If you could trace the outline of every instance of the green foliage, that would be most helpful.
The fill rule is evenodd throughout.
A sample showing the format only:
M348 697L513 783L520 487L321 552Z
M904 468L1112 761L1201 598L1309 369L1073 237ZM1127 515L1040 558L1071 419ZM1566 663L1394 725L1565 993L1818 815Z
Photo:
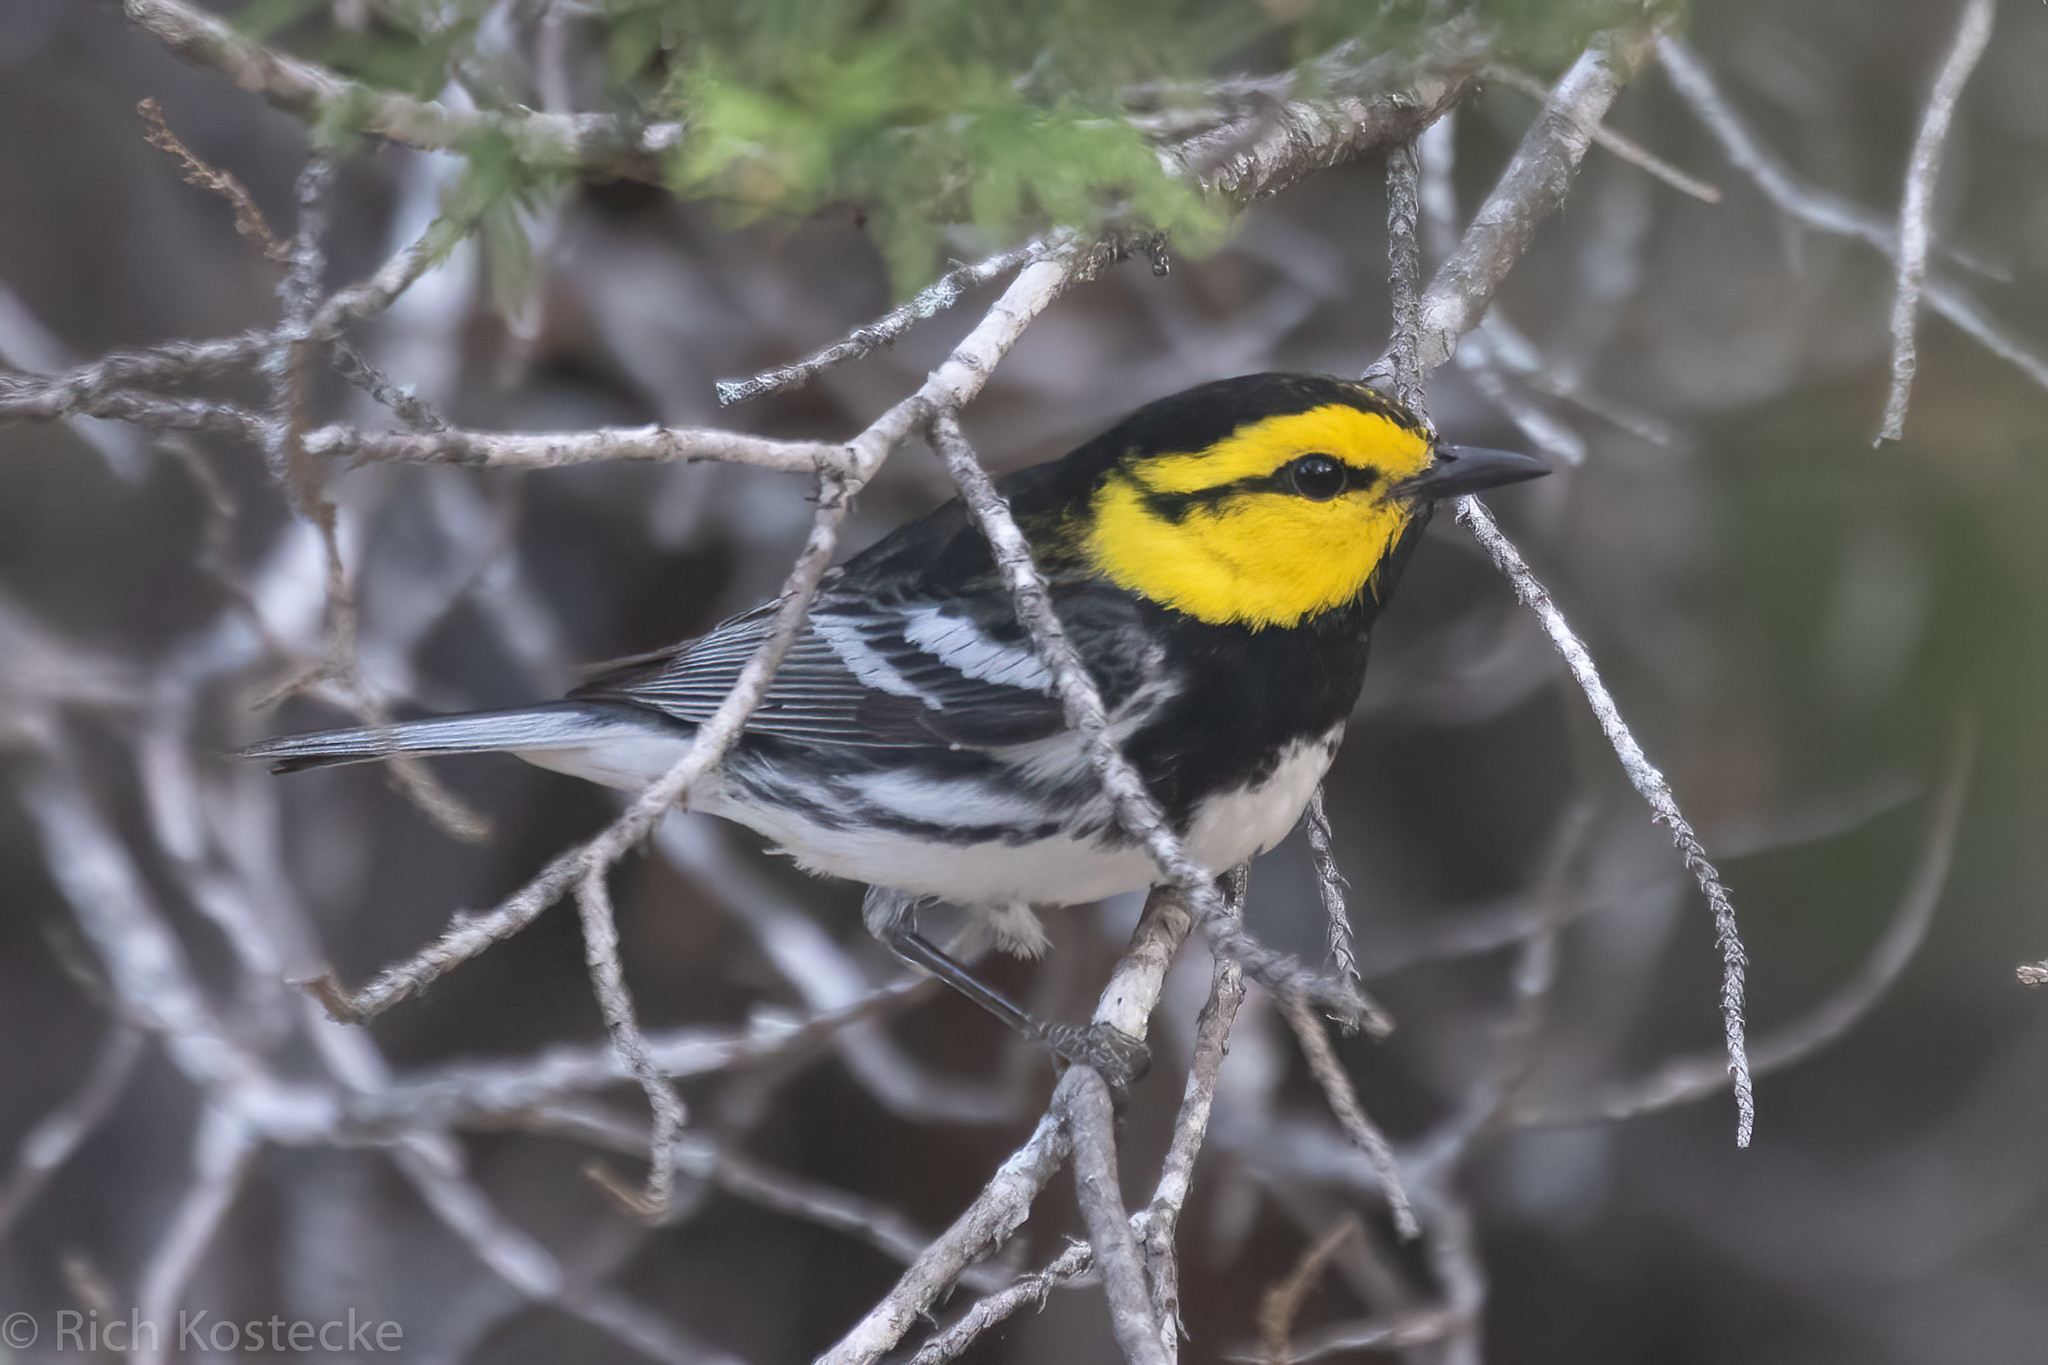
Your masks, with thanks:
M992 247L1053 226L1168 233L1182 253L1199 254L1222 242L1232 211L1171 170L1125 115L1135 86L1191 88L1215 77L1270 70L1347 43L1360 55L1410 48L1456 10L1438 0L732 0L607 0L592 28L621 101L633 116L681 118L688 129L665 168L675 193L720 204L737 221L799 218L833 205L852 209L870 225L898 288L908 293L931 278L952 235ZM455 62L474 59L485 0L387 0L369 32L328 35L320 55L370 84L430 96ZM1533 65L1568 59L1596 29L1643 14L1646 0L1473 0L1468 7L1497 32L1496 52ZM475 192L491 205L475 218L504 279L518 281L521 206L559 181L559 168L524 164L506 144L468 146ZM315 0L253 0L238 21L252 30L298 23Z

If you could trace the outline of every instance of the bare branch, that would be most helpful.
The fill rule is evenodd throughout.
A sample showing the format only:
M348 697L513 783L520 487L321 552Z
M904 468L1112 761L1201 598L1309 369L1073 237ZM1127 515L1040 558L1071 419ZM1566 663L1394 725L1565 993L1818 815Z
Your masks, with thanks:
M1008 1286L977 1301L954 1324L927 1341L911 1359L910 1365L941 1365L958 1357L983 1334L1026 1307L1043 1307L1053 1288L1076 1281L1092 1265L1093 1253L1088 1244L1075 1241L1060 1256L1040 1270L1020 1277Z
M1294 1322L1303 1303L1320 1278L1328 1262L1346 1240L1363 1235L1363 1227L1354 1213L1337 1219L1302 1255L1285 1279L1268 1288L1261 1301L1258 1317L1264 1351L1264 1365L1282 1365L1295 1358L1289 1342Z
M1420 175L1415 142L1407 141L1388 148L1386 163L1390 304L1391 322L1388 348L1395 398L1416 413L1423 413L1425 372L1420 362L1421 328L1421 304L1418 294L1421 273L1420 252L1417 229L1420 212L1419 184Z
M141 1274L135 1309L140 1320L166 1328L146 1335L132 1355L139 1365L159 1365L164 1359L169 1324L176 1320L178 1305L200 1261L239 1192L257 1148L255 1137L239 1117L226 1109L209 1104L201 1113L193 1140L193 1179Z
M1901 253L1895 225L1847 200L1801 183L1771 154L1741 120L1697 55L1681 40L1665 32L1658 36L1658 56L1672 83L1737 168L1747 174L1782 213L1809 228L1862 241L1896 262ZM1927 304L1994 354L2014 365L2036 384L2048 388L2048 359L1970 296L1938 275L1929 275L1924 286Z
M181 0L123 0L127 16L184 61L218 73L283 111L313 122L343 111L357 114L361 131L425 150L452 150L482 131L506 138L522 159L545 167L662 184L662 154L682 139L683 126L669 122L633 130L613 117L595 114L463 112L349 80L323 66L279 52L240 33L223 20Z
M1337 971L1356 984L1363 979L1354 953L1352 925L1345 894L1349 884L1336 863L1331 826L1325 810L1323 786L1319 783L1312 793L1302 821L1317 877L1318 889L1325 913L1327 949ZM1376 1037L1385 1037L1393 1031L1394 1021L1381 1005L1360 989L1366 1008L1363 1027Z
M600 461L639 460L662 462L710 460L749 464L781 472L840 471L847 467L846 447L818 442L786 441L712 429L677 429L658 425L555 433L500 433L451 429L427 431L368 431L334 424L308 433L305 448L320 457L362 462L442 463L504 468L549 468Z
M1300 1000L1281 1000L1280 1006L1324 1095L1347 1138L1367 1156L1378 1175L1397 1230L1403 1239L1415 1239L1421 1231L1398 1161L1384 1135L1365 1113L1350 1079L1329 1040L1322 1021Z
M232 209L237 232L257 246L268 260L281 264L289 261L289 252L274 237L260 209L241 182L231 174L208 165L190 152L169 128L155 98L144 98L136 107L147 128L144 140L181 163L186 183L207 190L224 198Z
M817 1365L870 1365L888 1352L973 1261L1004 1243L1028 1215L1033 1202L1066 1158L1071 1142L1057 1112L1063 1095L1083 1069L1073 1068L1062 1079L1051 1109L1041 1118L1030 1139L1002 1164L967 1210L931 1244L884 1298L830 1349L818 1357Z
M1594 143L1680 192L1708 204L1720 204L1723 194L1719 187L1680 169L1652 151L1603 123L1591 126L1590 134ZM1549 99L1550 88L1537 78L1517 68L1496 63L1487 67L1486 76L1542 101Z
M648 1142L649 1172L644 1189L636 1194L608 1180L599 1180L633 1213L647 1222L659 1222L667 1215L673 1190L674 1164L672 1149L685 1120L684 1105L672 1081L659 1071L638 1021L635 1006L624 980L614 911L605 880L607 866L595 865L585 869L576 889L590 979L617 1054L639 1081L652 1109L653 1123Z
M1071 1092L1094 1074L1089 1068L1069 1067L1029 1140L1006 1160L970 1206L931 1244L883 1299L819 1359L816 1365L870 1365L889 1351L971 1263L1004 1243L1028 1215L1033 1201L1067 1157L1072 1143L1067 1118ZM1148 899L1127 951L1099 997L1095 1018L1142 1038L1164 976L1164 963L1172 959L1189 927L1185 909L1175 894L1157 891Z
M1932 235L1931 216L1942 151L1960 94L1988 44L1994 18L1994 0L1966 0L1958 30L1928 98L1909 161L1899 219L1896 288L1890 323L1893 345L1890 386L1878 441L1902 439L1904 421L1917 361L1915 329Z
M1370 150L1414 137L1465 95L1483 63L1488 39L1480 25L1462 17L1442 24L1429 35L1424 53L1417 60L1386 52L1361 58L1353 44L1342 46L1275 88L1272 83L1251 81L1219 122L1179 139L1168 153L1202 183L1240 206L1274 194L1301 179Z
M1933 801L1915 868L1885 931L1855 974L1805 1015L1759 1040L1750 1053L1755 1074L1769 1074L1802 1062L1843 1036L1880 1002L1916 954L1947 884L1976 745L1973 721L1959 720ZM1613 1086L1587 1103L1518 1106L1510 1117L1515 1126L1571 1126L1629 1118L1709 1097L1728 1086L1728 1069L1716 1059L1680 1058L1640 1080Z
M0 1241L4 1241L18 1217L40 1190L102 1122L120 1098L142 1054L143 1033L131 1025L117 1021L111 1025L77 1089L29 1130L20 1143L14 1168L0 1188Z
M697 729L692 747L664 776L640 794L618 820L583 845L555 858L542 872L487 915L461 917L442 938L408 960L383 970L359 992L349 995L330 974L302 983L341 1022L364 1022L529 923L569 886L594 870L607 868L636 843L713 768L738 738L805 619L810 600L835 551L847 503L842 483L824 477L810 536L785 585L770 632L750 658L719 709Z
M1195 1025L1196 1040L1179 1109L1152 1199L1141 1215L1144 1223L1144 1246L1152 1282L1153 1306L1162 1344L1171 1359L1176 1357L1180 1322L1180 1281L1177 1239L1180 1216L1192 1187L1194 1169L1207 1132L1222 1062L1227 1052L1231 1030L1245 993L1242 965L1222 955L1213 955L1211 991ZM1231 874L1225 913L1241 917L1247 874L1242 866Z
M1418 350L1420 367L1425 372L1444 363L1456 349L1457 339L1477 323L1540 224L1563 202L1596 128L1647 49L1648 35L1632 30L1610 33L1583 54L1550 93L1549 99L1449 260L1438 269L1422 299Z
M826 369L861 358L890 345L917 324L953 307L966 293L1047 254L1047 242L1034 241L953 270L877 320L854 330L845 338L800 361L768 370L744 381L719 381L716 392L722 407L803 385Z
M1754 1097L1744 1039L1743 998L1746 955L1737 931L1733 907L1720 877L1680 809L1663 774L1648 760L1612 701L1590 655L1514 545L1502 533L1479 499L1468 495L1458 500L1457 514L1513 586L1518 599L1536 613L1581 690L1631 782L1652 810L1653 819L1671 828L1673 840L1709 902L1715 918L1717 946L1723 958L1723 982L1720 1005L1727 1051L1727 1070L1732 1078L1738 1112L1737 1145L1747 1147L1754 1129Z
M1113 1336L1130 1365L1167 1365L1140 1255L1119 1190L1111 1098L1106 1084L1092 1068L1075 1066L1062 1082L1068 1126L1074 1152L1076 1193L1108 1297Z

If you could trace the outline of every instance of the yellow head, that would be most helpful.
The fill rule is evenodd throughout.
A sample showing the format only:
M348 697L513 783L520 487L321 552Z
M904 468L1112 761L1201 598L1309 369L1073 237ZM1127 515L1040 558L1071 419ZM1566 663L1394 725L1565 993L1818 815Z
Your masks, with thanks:
M1426 476L1443 466L1435 440L1412 414L1368 387L1318 376L1254 375L1202 386L1151 405L1077 455L1105 461L1075 547L1093 570L1134 592L1213 624L1284 628L1357 599L1435 495Z

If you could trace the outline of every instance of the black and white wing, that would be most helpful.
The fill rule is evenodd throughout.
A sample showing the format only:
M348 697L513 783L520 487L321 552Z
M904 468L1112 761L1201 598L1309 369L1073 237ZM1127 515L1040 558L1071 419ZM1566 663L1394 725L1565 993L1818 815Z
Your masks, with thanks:
M962 598L884 603L828 593L819 601L747 727L749 734L807 743L872 748L988 748L1029 742L1058 732L1065 723L1048 675L1003 599ZM697 724L711 717L773 625L774 602L728 621L693 643L619 667L570 693L576 698L628 701ZM1090 661L1107 692L1132 691L1146 660L1114 658ZM1131 614L1129 600L1113 592L1086 592L1060 608L1094 618ZM1091 619L1091 637L1134 640L1143 636L1116 629L1123 621Z

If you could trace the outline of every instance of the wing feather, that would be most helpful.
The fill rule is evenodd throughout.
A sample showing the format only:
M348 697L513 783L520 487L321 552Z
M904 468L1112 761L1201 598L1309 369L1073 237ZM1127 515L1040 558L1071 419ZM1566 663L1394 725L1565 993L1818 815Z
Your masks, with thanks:
M804 743L875 749L999 747L1039 740L1064 728L1063 714L1046 673L1004 598L987 595L881 604L847 592L827 592L793 645L748 727L749 733ZM642 657L591 680L570 696L633 702L697 724L713 714L773 625L774 603L733 618L699 639L661 655ZM1061 602L1062 614L1087 617L1094 637L1138 639L1133 604L1114 590L1093 589ZM1096 670L1112 702L1142 683L1143 661L1113 647Z

